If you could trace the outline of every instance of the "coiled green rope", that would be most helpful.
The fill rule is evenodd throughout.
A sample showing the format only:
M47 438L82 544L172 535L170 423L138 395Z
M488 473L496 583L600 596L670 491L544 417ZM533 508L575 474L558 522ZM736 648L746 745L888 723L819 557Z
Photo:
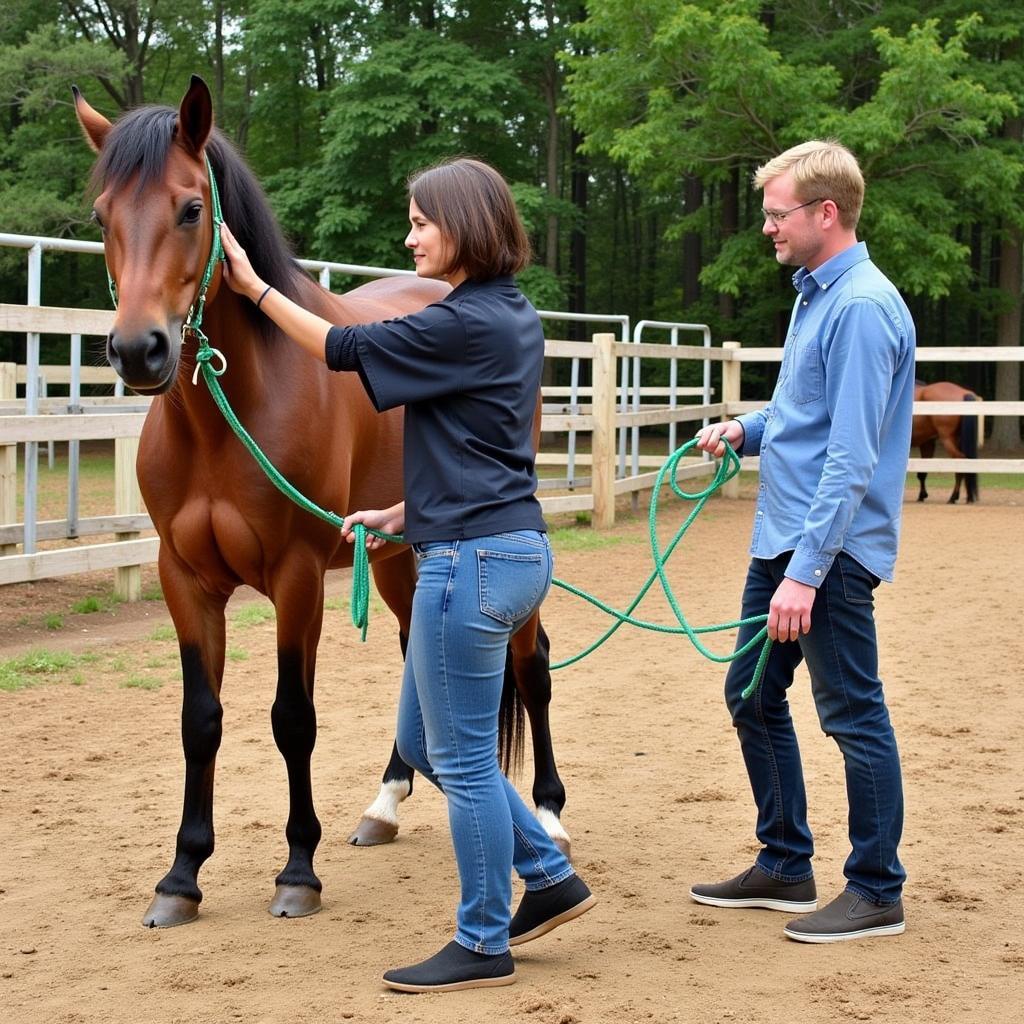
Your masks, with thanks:
M576 655L551 665L551 670L560 669L583 659L603 644L625 623L659 633L685 635L704 657L716 663L729 663L761 643L762 647L751 681L741 695L746 699L758 688L773 641L768 637L766 624L746 643L728 655L716 655L699 640L698 635L735 629L746 625L766 622L768 615L759 615L723 623L699 627L691 626L680 607L665 573L666 563L712 494L737 474L741 466L740 459L726 441L725 452L708 487L696 493L684 492L676 479L682 459L697 443L694 438L676 450L661 467L653 488L648 517L649 539L654 569L634 599L624 611L617 610L584 591L556 578L552 581L553 585L585 600L617 620L591 645ZM658 507L662 489L667 481L676 496L697 503L664 550L660 549L657 534ZM635 618L632 614L654 584L655 580L659 582L679 625L668 626Z

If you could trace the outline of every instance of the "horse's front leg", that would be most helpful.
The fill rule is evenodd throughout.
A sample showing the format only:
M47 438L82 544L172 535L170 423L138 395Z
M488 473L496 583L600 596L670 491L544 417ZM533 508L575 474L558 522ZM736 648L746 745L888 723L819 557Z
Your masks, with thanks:
M193 575L162 546L159 562L160 577L165 599L177 631L183 675L181 732L185 761L185 779L183 809L173 866L156 886L156 893L142 920L146 927L173 927L196 919L202 896L198 883L198 871L214 850L213 803L215 761L222 735L222 710L220 692L224 668L226 595L213 595L203 590Z
M271 716L274 738L287 767L289 791L289 812L286 828L289 856L285 866L275 879L276 891L269 908L271 914L278 917L300 917L320 911L322 885L313 868L313 860L322 832L313 804L311 778L311 759L316 740L317 726L314 702L314 677L317 646L321 632L323 612L323 574L321 568L307 564L309 560L303 558L301 566L294 561L273 580L271 595L277 612L278 682Z
M571 857L571 839L560 819L566 800L565 788L559 776L554 756L549 718L551 696L550 643L537 614L514 635L510 643L510 666L515 678L515 685L529 718L534 758L534 781L532 793L539 820L554 842L567 857Z

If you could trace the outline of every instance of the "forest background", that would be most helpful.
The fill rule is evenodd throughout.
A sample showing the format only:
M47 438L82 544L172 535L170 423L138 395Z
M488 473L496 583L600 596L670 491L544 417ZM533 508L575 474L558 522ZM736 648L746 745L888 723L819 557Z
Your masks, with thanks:
M70 86L76 82L92 104L112 118L141 102L177 105L193 72L204 76L213 90L217 122L256 171L298 255L345 262L407 267L405 179L410 172L443 157L469 153L495 163L512 182L537 255L521 284L539 307L711 324L716 343L732 338L750 346L782 344L793 295L790 269L777 266L761 234L760 196L749 184L754 167L788 146L811 137L837 137L859 154L869 188L860 230L874 259L908 297L922 345L1020 345L1024 203L1024 5L1017 0L940 0L930 5L872 0L781 0L775 3L656 0L468 0L448 3L388 0L6 0L0 12L0 232L98 239L85 189L92 160L74 119ZM107 304L103 265L96 257L46 255L43 304L94 307ZM957 380L988 398L1020 400L1021 364L951 364L921 364L921 376ZM27 289L24 251L0 248L0 302L24 302ZM748 363L743 397L767 398L776 368ZM1019 418L993 418L993 446L1012 450L1022 443ZM0 335L0 359L24 360L24 338Z

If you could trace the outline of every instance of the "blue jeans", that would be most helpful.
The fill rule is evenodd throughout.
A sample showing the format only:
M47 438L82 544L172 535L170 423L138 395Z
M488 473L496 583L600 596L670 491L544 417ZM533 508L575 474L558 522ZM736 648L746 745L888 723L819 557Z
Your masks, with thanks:
M835 739L844 757L852 850L844 867L848 889L879 905L891 904L900 898L906 874L896 854L904 822L900 760L877 669L877 645L873 612L873 591L880 581L851 557L841 551L820 587L811 612L811 631L796 642L774 643L759 690L744 702L740 694L752 676L760 645L732 663L726 679L725 698L738 734L757 809L756 835L763 845L756 864L772 878L797 882L812 877L813 838L807 822L806 798L801 761L787 698L797 665L806 658L817 713L823 731ZM749 567L741 611L744 617L766 613L772 596L783 579L791 552L770 560L754 559ZM741 628L737 647L747 641L759 626Z
M471 539L415 544L418 573L398 716L397 744L400 757L445 793L461 888L455 940L468 949L491 955L507 951L513 865L530 890L545 888L573 874L573 869L497 766L498 716L509 638L536 610L550 587L553 560L545 533L521 531Z

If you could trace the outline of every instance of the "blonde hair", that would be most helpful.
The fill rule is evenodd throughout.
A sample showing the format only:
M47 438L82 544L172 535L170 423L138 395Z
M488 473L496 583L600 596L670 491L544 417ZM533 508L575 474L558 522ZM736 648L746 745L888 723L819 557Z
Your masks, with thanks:
M847 148L834 139L809 141L790 148L757 169L753 177L754 186L759 189L788 171L792 171L795 193L802 202L830 199L838 206L840 224L847 230L853 230L859 221L865 189L864 180L856 158Z

